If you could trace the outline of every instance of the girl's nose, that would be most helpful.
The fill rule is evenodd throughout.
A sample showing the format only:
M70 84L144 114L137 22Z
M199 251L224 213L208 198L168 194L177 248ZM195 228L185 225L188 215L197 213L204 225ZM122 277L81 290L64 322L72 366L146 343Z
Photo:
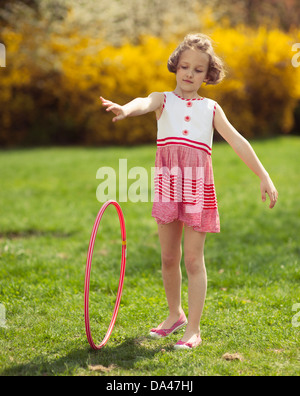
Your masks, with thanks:
M188 77L192 77L193 75L193 73L191 69L187 69L187 75Z

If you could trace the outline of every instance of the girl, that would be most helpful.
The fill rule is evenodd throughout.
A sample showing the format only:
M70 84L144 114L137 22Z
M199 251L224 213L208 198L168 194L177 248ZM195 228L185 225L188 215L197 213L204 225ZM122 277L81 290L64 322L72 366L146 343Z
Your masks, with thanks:
M155 186L155 196L152 213L158 224L158 230L161 247L162 267L162 276L169 309L169 317L157 327L151 330L150 335L157 338L165 337L186 325L184 336L175 346L176 349L189 349L197 347L202 341L200 335L200 322L206 296L207 278L204 257L204 245L207 232L220 232L220 226L211 159L213 133L214 127L232 147L237 154L260 179L262 200L266 201L266 192L270 199L270 208L274 207L278 197L278 193L269 176L248 141L242 137L230 123L219 105L214 101L199 96L198 92L202 84L217 84L224 78L223 62L215 55L210 38L203 34L187 35L184 40L169 58L168 70L176 75L176 88L173 92L153 93L146 98L138 98L123 106L117 104L100 97L107 112L112 111L115 115L113 122L119 121L127 117L137 116L155 111L158 122ZM184 258L188 279L188 296L189 312L188 322L181 306L181 271L180 264L182 253L181 243L184 228Z

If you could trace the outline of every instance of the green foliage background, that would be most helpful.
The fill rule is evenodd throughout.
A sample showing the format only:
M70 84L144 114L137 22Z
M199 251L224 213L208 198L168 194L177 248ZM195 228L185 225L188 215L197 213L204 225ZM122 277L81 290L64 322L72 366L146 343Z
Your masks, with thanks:
M101 108L99 99L100 95L122 104L138 96L145 96L154 91L172 90L175 86L174 76L166 70L167 58L188 31L199 31L209 34L214 40L217 53L223 58L227 68L227 78L220 86L204 88L201 93L218 101L236 128L246 137L269 136L299 130L300 68L292 67L292 45L300 41L300 31L297 26L295 16L299 15L299 4L291 0L278 3L271 1L235 1L235 8L230 1L179 1L113 0L109 3L81 0L77 2L66 0L14 1L4 2L0 12L0 41L5 44L7 51L7 67L0 70L0 145L5 147L19 145L78 144L93 145L146 143L155 141L156 133L155 118L151 115L124 122L116 126L112 125L111 118Z

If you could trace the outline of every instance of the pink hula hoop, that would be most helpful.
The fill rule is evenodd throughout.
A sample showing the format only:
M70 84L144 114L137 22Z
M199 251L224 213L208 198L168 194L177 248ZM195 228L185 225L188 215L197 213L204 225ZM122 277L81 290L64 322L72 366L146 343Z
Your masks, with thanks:
M105 203L101 208L96 218L93 228L89 244L86 266L85 281L84 297L85 301L84 307L85 311L85 325L87 338L90 345L94 350L99 350L106 344L110 337L115 324L119 309L123 287L125 273L126 261L126 233L125 222L123 214L120 205L116 201L110 200ZM119 217L121 232L122 244L121 267L118 290L113 313L107 332L104 338L98 347L94 342L91 334L89 314L89 300L90 278L92 260L95 241L99 226L100 222L105 211L109 205L113 205L116 209Z

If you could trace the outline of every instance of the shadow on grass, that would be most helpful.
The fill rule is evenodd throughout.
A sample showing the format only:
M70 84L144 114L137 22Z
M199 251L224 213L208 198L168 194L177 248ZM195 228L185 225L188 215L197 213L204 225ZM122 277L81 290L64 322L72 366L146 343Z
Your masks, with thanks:
M88 366L103 366L103 370L99 370L99 374L106 375L104 373L118 369L128 370L129 371L134 369L137 362L144 359L152 359L158 353L162 353L162 346L155 344L149 345L147 337L139 338L129 338L117 346L113 346L113 342L98 351L92 350L89 346L79 349L75 349L66 355L53 361L49 358L50 354L46 358L41 356L37 357L29 363L16 365L12 367L0 371L0 376L45 376L68 375L77 375L79 369L90 370ZM173 347L164 345L164 349L168 350ZM144 341L148 345L143 345Z
M27 229L29 230L13 230L2 232L0 232L0 239L7 239L12 240L19 239L23 239L39 237L43 237L64 238L68 238L75 234L73 233L67 233L60 231L50 231L31 229Z

